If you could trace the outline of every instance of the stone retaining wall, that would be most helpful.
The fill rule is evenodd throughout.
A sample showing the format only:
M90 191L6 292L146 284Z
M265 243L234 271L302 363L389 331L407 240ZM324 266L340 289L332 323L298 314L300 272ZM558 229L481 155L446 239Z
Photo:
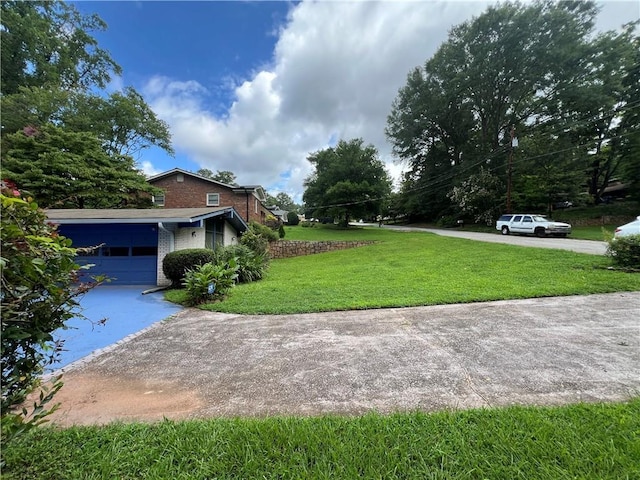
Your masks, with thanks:
M369 245L375 243L374 241L304 241L280 240L269 244L268 251L270 258L274 259L308 255Z

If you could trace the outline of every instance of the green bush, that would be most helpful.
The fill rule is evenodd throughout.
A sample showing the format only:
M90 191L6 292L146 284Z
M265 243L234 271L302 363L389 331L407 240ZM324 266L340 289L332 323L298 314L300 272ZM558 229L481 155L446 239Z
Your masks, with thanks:
M66 321L79 315L77 298L96 285L102 278L90 283L77 283L80 270L87 267L80 267L75 261L77 250L71 247L71 240L59 235L53 225L48 222L45 215L32 200L19 198L20 192L3 184L1 226L1 251L0 266L2 287L1 300L1 362L2 366L1 399L1 441L0 450L4 451L4 446L18 436L46 420L46 416L57 407L45 408L62 385L60 377L55 378L50 389L41 386L41 375L45 367L56 361L61 347L54 342L53 331L64 327ZM32 403L33 409L31 413L24 407L28 394L41 387L40 396Z
M192 306L211 301L221 298L233 287L238 276L238 266L235 258L231 258L228 262L216 264L210 263L206 263L187 271L183 283L187 293L187 303Z
M621 267L631 269L640 269L640 235L631 235L622 237L608 239L607 257L610 257L615 265Z
M213 250L202 248L195 248L193 249L187 249L171 252L164 257L163 262L163 273L172 283L172 288L179 288L182 286L187 270L192 270L196 267L215 261L215 256Z
M278 229L278 235L280 239L284 238L286 234L284 227L281 223Z
M252 221L249 226L250 230L259 235L263 237L269 242L277 241L278 239L277 226L275 230L267 226L254 221Z
M288 225L293 226L299 225L300 221L298 215L296 212L290 211L292 212L288 212L287 217L287 221Z
M259 255L267 255L268 243L278 240L278 234L265 225L262 225L256 222L251 222L248 230L243 233L240 239L240 243L246 246Z
M218 248L214 251L215 257L214 263L219 264L227 263L232 259L236 259L238 267L238 283L247 283L262 279L269 265L269 258L266 254L258 254L245 245L239 245L232 245L225 247Z

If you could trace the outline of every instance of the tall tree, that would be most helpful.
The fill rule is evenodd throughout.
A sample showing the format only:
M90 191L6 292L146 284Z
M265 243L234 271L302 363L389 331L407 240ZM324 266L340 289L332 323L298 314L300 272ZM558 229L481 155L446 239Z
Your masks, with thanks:
M556 155L554 169L536 162L528 162L529 170L539 165L539 174L548 177L541 196L550 197L568 189L559 182L560 174L551 179L552 170L584 170L584 165L577 165L575 156L582 152L584 159L592 149L597 149L597 134L592 127L590 133L575 131L575 121L585 117L585 108L607 111L607 115L587 115L592 126L597 118L614 120L609 124L600 121L603 145L615 146L614 136L608 135L620 120L614 110L624 104L618 86L626 68L633 61L628 61L632 35L620 36L613 33L594 39L591 34L598 10L594 2L562 2L538 1L524 4L508 2L488 8L485 13L452 29L448 39L425 65L409 73L406 85L399 92L388 119L386 132L399 159L409 164L410 172L403 187L405 200L425 210L425 200L434 206L429 215L441 208L448 191L437 191L447 184L451 188L465 181L483 166L507 183L507 161L510 155L510 131L514 126L520 138L539 137L529 144L546 145L548 152L558 151L570 144L577 148L572 154ZM526 162L521 148L519 162Z
M42 208L113 208L151 206L150 197L157 190L150 186L141 172L135 169L132 157L109 155L105 152L99 139L90 133L84 132L73 132L51 125L46 125L40 129L28 128L21 132L5 135L2 141L3 159L3 177L8 178L35 197Z
M386 198L391 190L391 181L382 161L378 157L378 153L373 145L364 146L362 138L349 141L340 140L336 146L313 153L306 159L315 167L315 172L304 181L305 191L303 197L307 209L314 217L329 216L340 219L345 226L353 218L374 216L380 214Z
M120 75L121 69L106 51L98 47L97 42L91 32L106 30L106 24L97 15L83 16L72 6L60 1L29 1L10 0L1 2L1 18L2 22L1 39L2 64L1 71L2 80L0 90L3 96L15 93L22 87L37 87L54 86L65 90L82 91L92 87L104 88L110 80L112 74Z

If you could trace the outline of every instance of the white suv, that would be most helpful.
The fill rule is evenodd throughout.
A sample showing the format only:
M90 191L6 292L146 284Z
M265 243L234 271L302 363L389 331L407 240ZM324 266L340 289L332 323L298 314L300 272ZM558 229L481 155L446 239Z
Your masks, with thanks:
M571 225L566 223L552 221L543 216L535 214L508 214L500 217L496 223L496 229L500 231L503 235L507 235L511 233L526 234L533 234L539 237L544 237L548 235L564 237L571 233Z

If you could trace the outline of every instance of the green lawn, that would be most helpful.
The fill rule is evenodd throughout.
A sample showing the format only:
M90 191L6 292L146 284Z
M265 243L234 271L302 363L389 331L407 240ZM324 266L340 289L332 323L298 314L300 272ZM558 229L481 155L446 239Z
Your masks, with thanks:
M374 227L347 229L289 227L286 231L286 239L376 240L376 244L340 251L273 261L264 280L235 287L224 301L203 306L207 310L247 314L276 314L458 303L564 295L571 295L640 290L640 275L608 270L609 260L604 257L557 250L530 248L444 237L424 232L399 232ZM167 292L167 299L181 301L183 291Z
M2 451L6 464L1 475L8 480L27 479L354 479L622 479L640 478L640 397L625 403L582 404L559 407L518 407L425 413L416 412L381 415L373 413L358 417L335 416L216 419L197 421L123 424L63 429L41 427L18 439ZM309 239L376 240L374 245L330 253L274 261L265 280L236 287L225 301L206 308L243 313L275 313L400 306L633 290L640 290L640 275L607 270L607 258L568 252L476 242L424 233L406 233L374 228L346 230L296 227L287 229L287 239ZM167 296L179 299L181 291L171 291Z
M101 427L79 427L62 430L41 428L3 451L7 462L2 477L7 480L30 479L351 479L359 478L380 479L640 479L640 398L627 403L613 404L581 404L556 408L517 407L431 413L402 413L385 416L371 413L360 417L336 417L241 419L175 422L166 421L155 424L117 424Z

